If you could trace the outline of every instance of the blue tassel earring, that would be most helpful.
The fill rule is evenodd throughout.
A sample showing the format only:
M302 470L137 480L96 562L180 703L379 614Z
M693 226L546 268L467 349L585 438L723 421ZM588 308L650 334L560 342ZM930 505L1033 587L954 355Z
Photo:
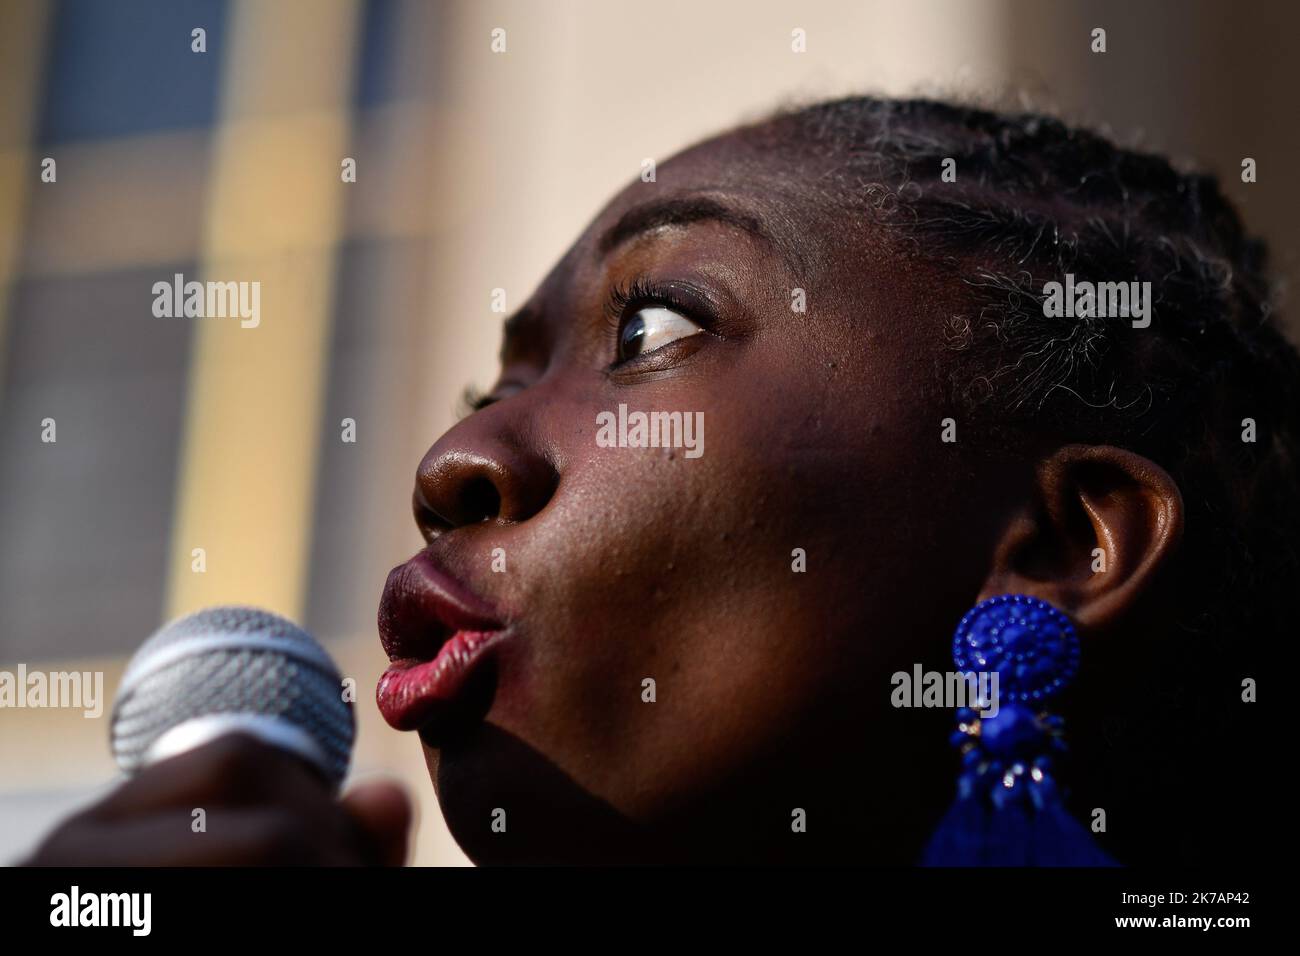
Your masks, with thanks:
M979 603L961 619L953 640L953 656L957 671L998 674L998 701L978 701L975 708L959 708L952 743L964 755L955 801L931 840L922 861L926 866L1099 866L1117 864L1095 844L1086 828L1069 816L1054 777L1053 756L1064 751L1062 718L1047 712L1045 705L1077 675L1080 643L1071 620L1048 602L1024 595L1002 595ZM982 716L978 711L992 712L991 702L998 705L994 716Z

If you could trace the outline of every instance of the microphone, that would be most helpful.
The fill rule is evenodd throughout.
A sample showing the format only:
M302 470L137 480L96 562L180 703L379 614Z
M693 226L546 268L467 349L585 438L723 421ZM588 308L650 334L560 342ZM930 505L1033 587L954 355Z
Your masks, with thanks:
M355 735L353 709L343 700L342 678L332 659L312 636L288 620L257 608L229 606L206 609L172 621L153 634L136 652L127 667L115 698L111 720L111 746L118 765L131 775L151 764L194 748L230 732L243 732L305 760L322 773L332 789L337 790L346 776Z

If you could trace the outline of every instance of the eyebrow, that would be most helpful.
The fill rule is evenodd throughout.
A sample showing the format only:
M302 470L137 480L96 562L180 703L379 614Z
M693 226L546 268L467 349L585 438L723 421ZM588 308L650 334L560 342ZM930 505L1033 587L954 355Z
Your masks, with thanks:
M541 331L542 325L540 312L530 304L518 310L502 324L502 345L498 357L504 362L512 347L517 347L523 341L532 337Z
M615 248L635 237L665 226L683 226L705 221L722 223L745 231L782 253L787 263L793 261L789 250L766 229L758 217L745 213L717 200L702 195L664 199L645 203L627 211L600 236L596 247L600 255L606 255ZM543 325L540 310L527 303L503 323L502 360L523 341L539 333Z
M623 214L615 224L605 231L596 245L599 253L604 256L621 244L635 237L664 226L682 226L705 221L719 222L745 231L774 247L778 246L757 217L743 213L719 201L705 197L686 197L660 200L634 207Z

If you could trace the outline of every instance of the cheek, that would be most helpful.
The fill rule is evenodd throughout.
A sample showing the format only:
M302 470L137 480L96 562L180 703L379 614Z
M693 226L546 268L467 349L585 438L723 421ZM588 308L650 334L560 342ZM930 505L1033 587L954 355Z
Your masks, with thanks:
M508 548L520 577L528 641L502 665L502 690L489 719L542 753L591 792L635 813L671 803L689 791L724 777L787 737L792 722L826 694L844 695L895 669L885 661L904 630L883 624L880 595L897 595L912 561L894 543L894 527L922 489L899 472L897 421L883 401L847 414L838 389L808 386L813 370L793 367L788 351L765 362L761 353L731 375L693 383L678 381L651 401L626 399L632 410L704 411L704 452L688 459L682 449L596 448L594 409L567 418L592 424L567 436L564 477L553 504Z
M490 718L531 743L594 792L626 807L627 794L636 793L655 803L690 772L679 764L695 756L705 760L736 733L732 725L746 713L745 693L760 666L776 665L776 647L767 647L774 580L790 571L782 552L762 541L766 528L751 505L761 485L758 476L732 473L733 457L706 427L706 453L698 459L659 449L604 449L567 469L565 494L544 517L521 560L529 563L525 616L532 607L526 655L506 663L514 669L500 676L524 691L503 697ZM724 738L715 742L702 739L706 733Z

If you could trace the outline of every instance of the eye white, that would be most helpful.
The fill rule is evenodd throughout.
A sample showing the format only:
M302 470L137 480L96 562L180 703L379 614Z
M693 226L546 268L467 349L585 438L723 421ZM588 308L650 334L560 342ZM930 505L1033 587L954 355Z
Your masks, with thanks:
M629 324L629 332L633 331L633 326L639 322L642 329L639 346L635 354L644 354L675 341L700 333L703 329L698 324L668 308L657 306L651 306L637 310Z

